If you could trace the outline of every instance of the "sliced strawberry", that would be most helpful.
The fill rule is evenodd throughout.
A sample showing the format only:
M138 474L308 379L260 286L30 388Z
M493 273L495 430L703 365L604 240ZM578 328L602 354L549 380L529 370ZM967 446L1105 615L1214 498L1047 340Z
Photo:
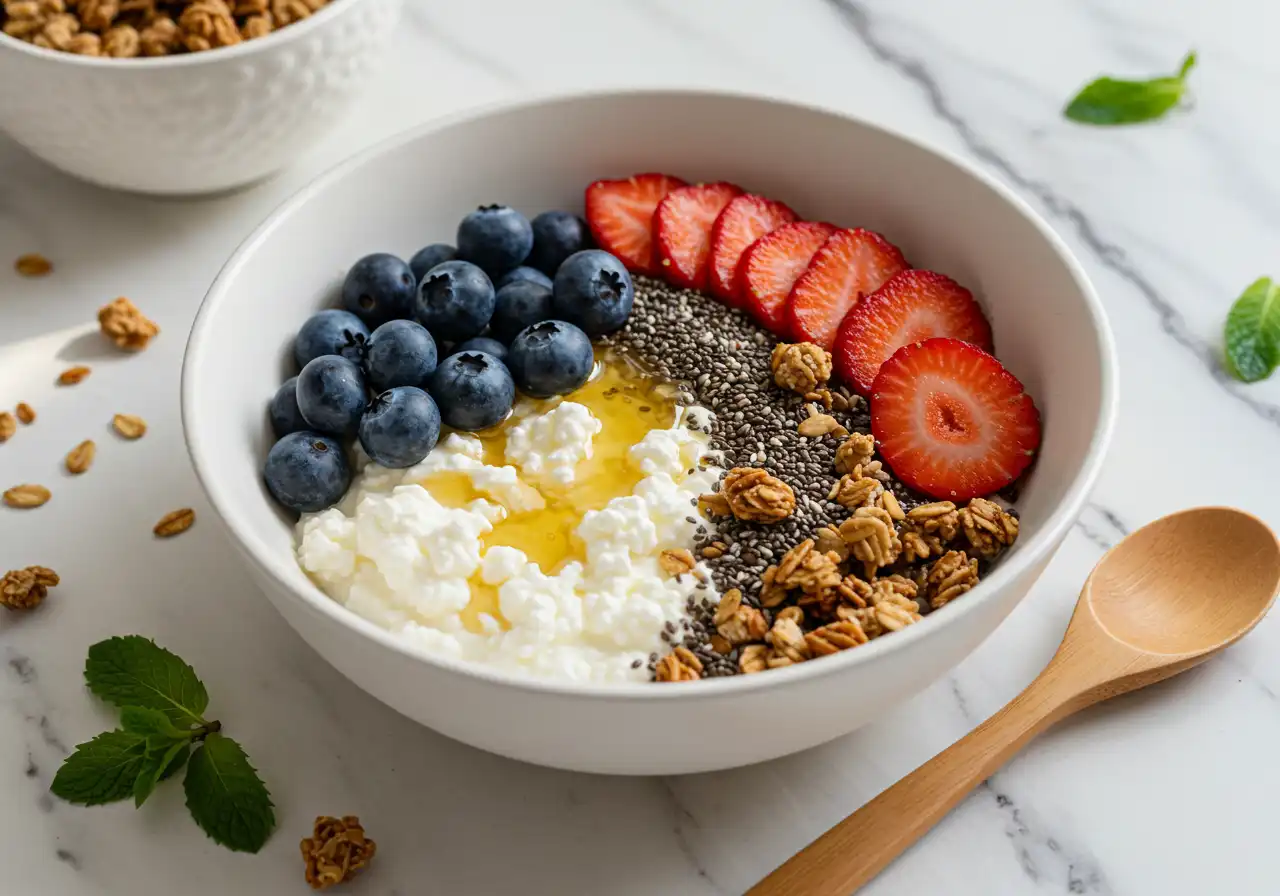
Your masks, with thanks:
M883 364L873 384L870 406L871 427L881 455L902 482L936 499L961 500L992 494L1014 481L1029 465L1041 441L1040 415L1021 383L992 356L967 342L950 338L935 338L902 347Z
M707 289L712 229L716 220L727 205L742 192L741 187L725 182L680 187L671 191L659 204L653 216L653 240L661 275L674 286L703 290Z
M724 209L716 220L711 235L711 254L708 286L711 293L732 306L741 306L742 302L738 290L737 270L742 256L753 242L762 236L799 218L795 212L783 203L753 194L743 194L733 199Z
M811 342L829 350L834 342L839 325L847 312L863 298L876 290L891 277L908 267L900 251L878 233L862 229L842 229L833 234L815 255L808 268L796 282L787 303L787 324L790 338L798 342Z
M744 304L762 325L781 338L785 336L786 302L796 280L805 271L814 255L836 228L830 224L815 222L795 222L781 227L759 238L748 248L739 265L740 294Z
M659 274L652 244L652 227L654 211L663 198L672 190L685 185L684 181L669 175L645 172L622 180L597 180L586 188L585 197L586 220L597 245L618 257L632 272L653 275Z
M930 271L912 269L898 273L849 311L840 325L832 351L834 369L843 381L864 396L870 395L873 382L882 364L902 346L936 337L950 337L971 343L989 352L992 347L990 326L970 292L946 276Z

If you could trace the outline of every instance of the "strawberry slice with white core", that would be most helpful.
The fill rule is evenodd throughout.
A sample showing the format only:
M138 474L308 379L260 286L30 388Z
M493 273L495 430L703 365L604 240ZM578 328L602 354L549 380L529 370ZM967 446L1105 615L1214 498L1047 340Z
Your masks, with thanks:
M875 291L891 277L909 267L900 251L879 234L865 229L841 229L831 235L815 255L808 268L796 282L787 303L787 327L792 341L813 343L830 350L841 322L850 309L864 297Z
M882 365L873 385L870 404L871 427L881 455L902 482L936 499L959 501L991 494L1010 484L1029 466L1041 441L1040 415L1021 383L992 356L965 341L949 338L936 338L902 347Z
M601 248L617 257L632 272L657 276L658 270L652 240L654 212L661 201L672 190L686 185L682 179L659 173L642 173L622 180L598 180L589 185L585 192L585 216L594 239Z
M931 271L912 269L898 273L849 311L840 325L832 351L834 369L841 380L864 396L870 395L873 382L882 364L902 346L936 337L950 337L968 342L990 352L992 347L990 326L981 309L968 290L944 275Z
M714 223L711 236L711 251L708 288L712 294L732 306L741 307L742 303L737 275L741 259L748 247L760 237L799 218L795 212L783 203L753 194L743 194L735 198L726 206Z
M740 294L744 305L762 325L779 338L785 337L787 299L796 281L807 268L814 255L836 229L833 225L816 222L796 222L781 227L759 238L747 250L739 264Z
M705 291L708 284L708 272L711 250L711 233L715 222L725 207L742 192L741 188L726 182L698 184L674 189L659 203L653 217L653 239L661 275L674 286Z

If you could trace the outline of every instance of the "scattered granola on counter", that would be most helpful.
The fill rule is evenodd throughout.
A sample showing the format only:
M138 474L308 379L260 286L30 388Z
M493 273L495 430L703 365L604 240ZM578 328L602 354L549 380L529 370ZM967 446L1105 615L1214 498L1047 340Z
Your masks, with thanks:
M149 319L127 298L119 297L101 308L97 314L101 332L119 348L126 351L140 351L146 348L152 338L159 334L159 326Z
M26 402L19 402L16 408L16 415L18 420L25 425L29 425L35 421L36 417L36 413L32 407Z
M367 837L358 817L354 816L337 817L321 816L316 818L312 836L301 840L300 848L305 864L305 879L312 889L319 890L349 881L371 861L376 853L377 846L375 841Z
M75 385L81 382L91 374L91 370L88 366L79 365L67 369L61 372L57 379L57 385Z
M3 494L4 503L12 508L23 509L30 509L42 506L50 500L51 492L46 487L36 484L22 484L7 489Z
M45 276L52 272L54 266L47 258L37 253L28 253L17 258L14 263L14 269L20 276L32 278ZM16 3L6 3L6 9ZM37 5L32 2L32 6Z
M166 538L172 537L187 531L193 524L195 520L194 510L190 508L181 508L165 515L153 528L153 532L157 537Z
M144 436L148 428L145 420L139 416L127 414L115 414L112 419L112 426L119 435L128 440L135 440Z
M6 442L16 434L17 430L17 420L11 412L0 412L0 443Z
M12 611L33 609L47 597L48 589L59 584L59 576L51 569L39 566L30 566L20 570L10 570L0 580L0 604Z

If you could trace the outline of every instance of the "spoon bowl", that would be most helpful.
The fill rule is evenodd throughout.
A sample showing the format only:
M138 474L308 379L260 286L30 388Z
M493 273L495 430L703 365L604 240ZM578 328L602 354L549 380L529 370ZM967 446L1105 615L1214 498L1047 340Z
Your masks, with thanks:
M969 735L929 761L807 846L749 892L748 896L845 896L870 880L1036 735L1085 706L1148 685L1197 665L1247 634L1266 615L1280 586L1280 543L1263 521L1231 508L1198 508L1163 517L1128 536L1103 557L1086 582L1062 643L1049 664L1027 689Z

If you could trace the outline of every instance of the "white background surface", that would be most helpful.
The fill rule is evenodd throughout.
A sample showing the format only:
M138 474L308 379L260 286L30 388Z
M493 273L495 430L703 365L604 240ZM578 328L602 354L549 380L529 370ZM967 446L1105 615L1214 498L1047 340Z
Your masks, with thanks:
M360 814L381 850L352 894L737 894L821 831L983 719L1026 684L1052 653L1089 566L1125 531L1167 511L1198 503L1235 503L1280 526L1275 459L1280 441L1280 380L1244 388L1224 380L1216 362L1221 321L1232 299L1258 275L1280 275L1275 249L1280 223L1280 132L1271 113L1280 64L1273 48L1280 8L1260 0L1062 0L1027 2L674 0L410 3L388 66L345 128L276 180L240 194L195 203L114 195L72 181L0 142L0 262L34 250L55 260L55 275L31 282L0 270L0 407L28 400L41 418L0 449L1 483L44 482L55 499L37 512L0 511L0 568L48 564L65 582L37 615L0 618L0 893L43 894L304 893L297 843L316 814ZM278 202L328 164L379 138L441 113L535 88L670 84L759 90L855 111L968 156L1020 190L1078 252L1102 294L1120 342L1122 405L1117 438L1093 502L1038 586L1000 630L948 678L863 732L803 755L740 771L677 779L601 779L527 767L465 748L406 721L357 691L300 642L254 589L207 510L183 451L176 390L185 334L204 290L235 244ZM1172 682L1085 713L1034 744L865 892L974 894L1272 894L1280 887L1273 826L1280 789L1280 619L1272 618L1227 655ZM234 855L210 843L188 819L177 784L165 786L140 813L127 804L90 811L51 802L47 784L68 749L106 727L109 717L83 690L79 672L89 643L132 631L154 637L192 662L209 686L213 711L246 746L278 802L279 831L259 856ZM1112 131L1071 125L1059 108L1082 82L1101 72L1137 75L1171 72L1190 47L1199 51L1194 110L1154 126ZM161 323L163 334L142 356L120 356L93 337L95 309L123 293ZM186 536L156 542L149 529L163 513L188 504L202 517ZM86 437L100 445L95 469L75 481L61 470L62 454ZM140 413L152 426L145 440L125 444L107 431L113 412ZM81 361L95 373L75 389L55 389L56 372Z

